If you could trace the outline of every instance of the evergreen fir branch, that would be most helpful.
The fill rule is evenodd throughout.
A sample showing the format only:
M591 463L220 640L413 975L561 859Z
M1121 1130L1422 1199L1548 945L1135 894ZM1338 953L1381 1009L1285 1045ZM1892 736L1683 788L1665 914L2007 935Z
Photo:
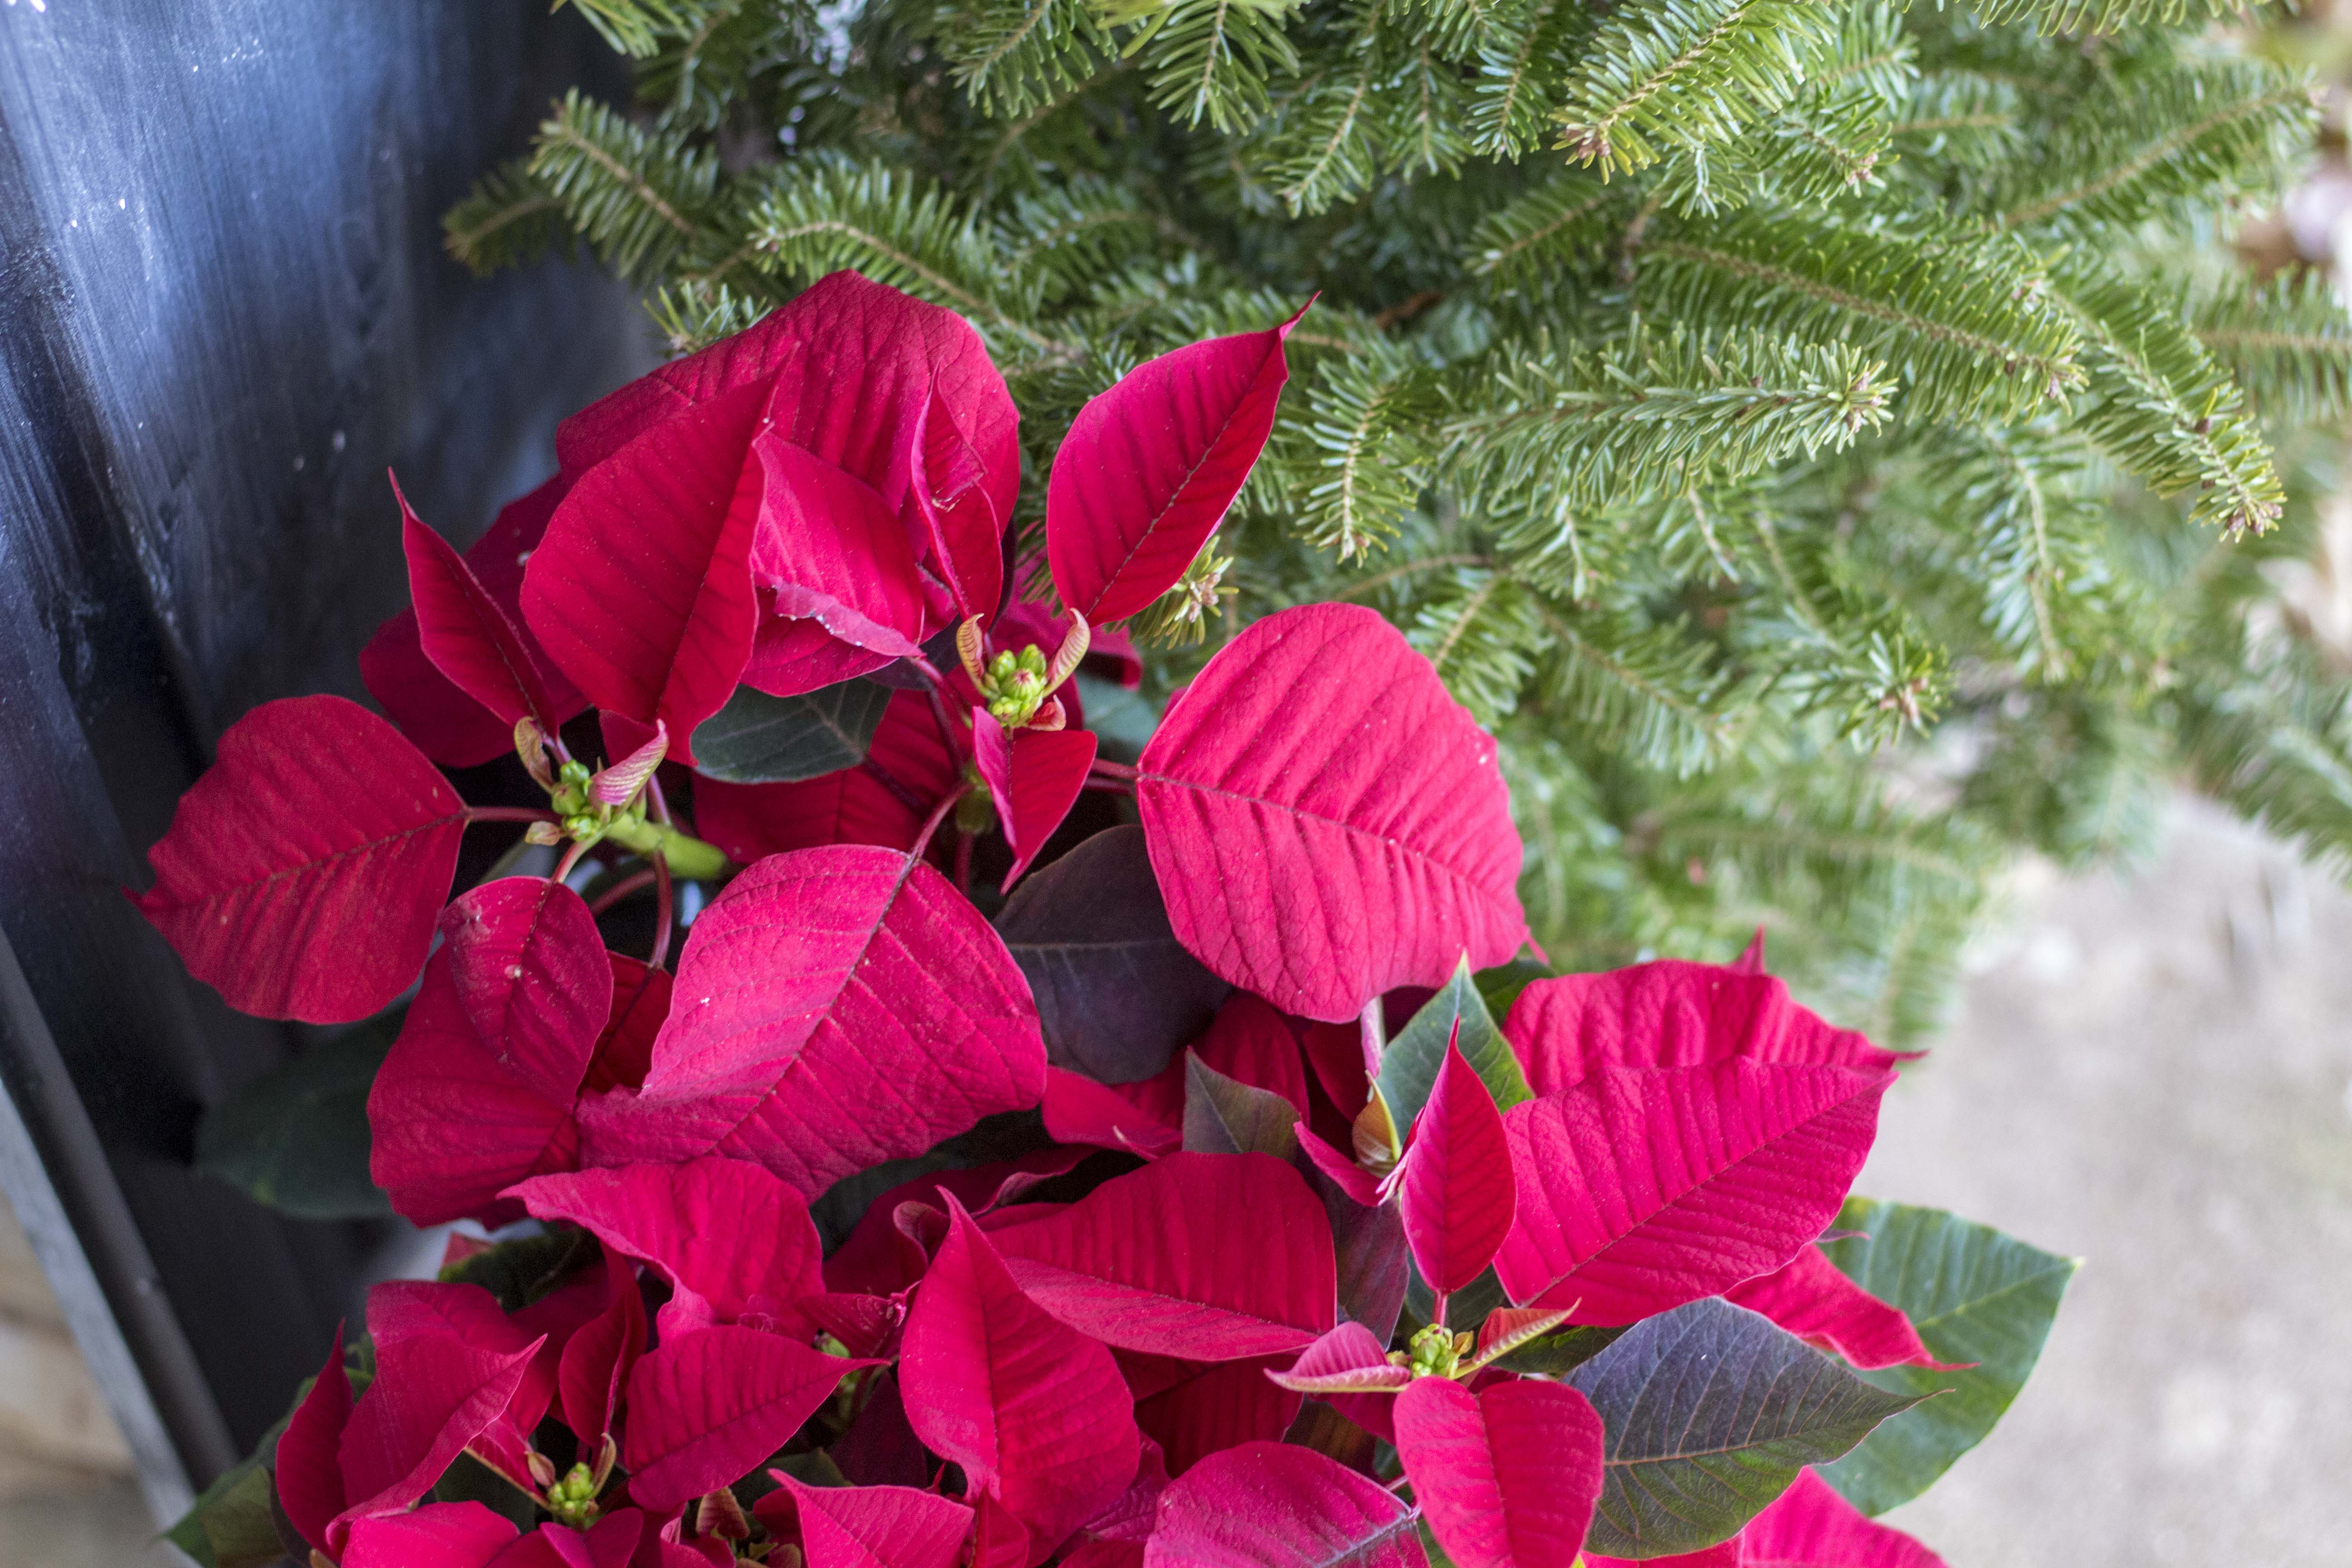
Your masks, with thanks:
M2289 648L2264 655L2246 647L2233 658L2200 664L2177 697L2183 749L2200 785L2279 836L2296 842L2304 852L2340 878L2352 878L2352 687L2305 650Z
M2109 574L2102 554L2105 516L2075 456L2061 445L2031 433L1986 430L1975 434L1947 477L1958 485L1947 501L1940 491L1932 503L1940 516L1969 530L1968 552L1981 572L1986 627L2024 674L2050 682L2073 677L2097 650L2098 635L2091 625Z
M2225 367L2262 414L2300 424L2339 418L2352 404L2352 319L2328 274L2311 269L2283 275L2267 285L2253 289L2233 279L2233 286L2210 290L2188 304L2198 340Z
M2008 229L2121 226L2137 222L2162 207L2195 204L2210 206L2240 192L2274 188L2285 164L2306 146L2315 111L2308 84L2259 60L2220 58L2113 79L2084 98L2036 157L2013 166L2013 177L2000 195L1999 226Z
M1387 164L1406 177L1455 174L1471 150L1461 130L1469 106L1469 88L1459 68L1442 55L1433 36L1394 44L1396 58L1387 79L1381 138Z
M967 0L963 5L941 8L932 37L954 67L955 79L974 104L996 118L1008 119L1036 114L1091 80L1112 52L1108 37L1085 0Z
M1035 270L1013 275L1005 270L991 227L939 189L886 163L823 156L804 159L770 180L750 216L746 231L761 270L804 283L845 268L964 314L1008 359L1063 363L1078 357L1076 349L1052 340L1028 324L1039 309L1043 284Z
M2016 85L1972 71L1930 71L1919 77L1907 103L1890 125L1890 134L1898 146L1919 156L1972 169L1990 168L2011 159L2023 137Z
M656 282L686 247L704 237L719 176L716 153L694 148L679 132L647 133L607 107L587 100L573 89L541 126L530 167L530 176L557 198L574 230L618 273L635 281Z
M1080 292L1130 263L1137 254L1147 252L1174 227L1165 216L1143 205L1129 188L1082 174L1049 189L1017 197L996 225L995 245L1009 276L1036 279L1045 299L1060 300Z
M1820 206L1883 182L1877 167L1890 150L1891 127L1877 94L1864 89L1834 97L1809 86L1790 107L1757 121L1734 142L1680 149L1661 164L1649 187L1654 199L1678 213L1710 215L1761 200L1798 208Z
M764 296L741 293L722 284L708 286L683 280L662 287L648 302L647 309L673 355L693 353L756 323L774 304Z
M554 0L553 9L562 9L567 3L582 13L614 50L639 58L654 55L664 34L683 31L691 25L686 6L691 6L695 0Z
M1381 149L1373 100L1382 84L1379 43L1381 9L1376 4L1364 8L1359 26L1318 49L1300 87L1285 100L1268 134L1248 154L1261 179L1293 215L1319 213L1370 188L1379 171Z
M636 72L639 100L658 109L663 129L717 130L730 105L747 91L755 74L790 59L803 17L796 0L673 0L678 17Z
M1712 646L1680 623L1649 625L1629 611L1565 606L1531 594L1527 602L1553 644L1521 705L1556 726L1572 725L1586 743L1601 746L1654 771L1685 778L1714 767L1735 749L1761 689L1723 668Z
M1780 108L1795 96L1817 51L1824 46L1828 7L1805 0L1631 0L1612 12L1587 45L1568 86L1565 103L1554 110L1561 147L1582 163L1625 174L1646 166L1671 149L1727 140L1749 121Z
M1651 851L1678 866L1693 860L1735 870L1756 885L1816 898L1825 906L1886 900L1906 886L1930 895L1973 897L1980 889L1991 861L1979 834L1954 816L1916 816L1895 804L1870 773L1821 758L1782 773L1790 787L1770 796L1695 794L1659 814Z
M1401 520L1416 503L1427 478L1428 457L1418 437L1439 405L1433 375L1401 349L1381 342L1373 353L1325 359L1292 395L1304 405L1300 423L1313 452L1314 480L1298 501L1294 526L1301 537L1317 546L1333 550L1342 563L1365 555L1397 532Z
M1809 90L1831 100L1861 95L1874 100L1886 115L1898 111L1910 100L1918 79L1916 42L1903 31L1904 7L1879 0L1864 0L1843 10L1824 39L1808 75Z
M1845 343L1888 360L1909 391L1905 413L1915 419L2022 417L2082 380L2073 328L2037 298L2045 284L2030 252L2003 239L1927 239L1887 229L1875 232L1823 219L1748 213L1719 223L1678 225L1662 237L1645 239L1637 253L1636 298L1673 320L1696 322L1740 320L1759 331Z
M1465 257L1470 273L1500 287L1528 283L1569 270L1589 270L1622 237L1633 203L1628 188L1583 171L1564 170L1481 220Z
M1685 488L1702 476L1727 478L1750 473L1792 453L1841 446L1884 421L1894 388L1882 365L1851 348L1747 335L1715 341L1675 333L1654 347L1638 341L1597 354L1564 352L1544 338L1506 351L1471 373L1440 436L1453 478L1488 505L1496 489L1536 491L1569 505L1593 505L1639 491Z
M1423 0L1411 25L1415 36L1426 41L1440 58L1457 64L1475 61L1490 49L1516 51L1528 32L1537 6L1531 0Z
M2191 516L2231 535L2267 531L2283 511L2285 491L2256 421L2247 412L2240 391L2177 316L2137 288L2103 279L2083 263L2070 264L2051 296L2069 310L2082 330L2090 399L2073 417L2074 426L2161 496L2194 489Z
M1492 727L1513 710L1539 655L1552 641L1537 597L1502 572L1465 565L1422 584L1423 591L1407 634L1410 641L1427 658L1450 691L1482 724Z
M2045 35L2076 37L2112 35L2151 25L2175 26L2210 18L2248 17L2258 8L2256 0L1982 0L1973 8L1975 16L1989 25L2032 21Z
M552 250L569 253L574 249L574 230L558 195L531 174L530 158L521 158L496 167L478 181L469 195L443 216L444 246L449 255L478 276L487 276L504 267L521 266Z
M1963 808L2070 868L2145 859L2157 841L2161 807L2173 784L2163 737L2141 705L2103 692L2046 688L2018 695L1991 719L1984 758L1966 782Z
M1296 74L1299 58L1283 26L1304 0L1097 0L1099 19L1113 26L1141 26L1124 45L1123 54L1140 58L1149 68L1151 102L1192 126L1206 123L1221 132L1239 132L1270 107L1269 78Z
M1534 0L1515 26L1493 28L1477 45L1479 75L1465 129L1473 148L1483 155L1514 161L1543 143L1551 103L1559 96L1570 65L1566 44L1590 26L1588 11L1568 0Z

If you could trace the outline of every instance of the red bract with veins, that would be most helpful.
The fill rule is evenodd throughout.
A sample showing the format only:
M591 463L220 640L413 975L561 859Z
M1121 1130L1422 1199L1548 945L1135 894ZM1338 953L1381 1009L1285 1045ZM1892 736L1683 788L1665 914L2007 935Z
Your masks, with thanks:
M1645 1441L1628 1386L1696 1371L1641 1359L1690 1312L1833 1394L1849 1363L1948 1372L1896 1304L1864 1290L1820 1245L1868 1150L1896 1058L1798 1007L1761 958L1534 979L1496 1029L1475 982L1528 950L1517 837L1493 742L1401 635L1368 608L1307 605L1259 619L1208 659L1127 635L1196 626L1224 563L1207 551L1278 416L1292 319L1152 359L1087 402L1049 463L1044 539L1014 543L1020 417L975 329L952 313L846 272L565 422L558 474L461 554L396 500L415 605L378 633L362 668L393 722L334 696L269 703L236 723L159 846L142 908L200 977L246 1010L323 1023L404 1008L368 1100L373 1178L412 1221L534 1225L453 1247L445 1280L377 1286L362 1346L336 1345L276 1445L271 1469L285 1544L336 1568L688 1568L755 1560L817 1568L1419 1568L1424 1528L1463 1568L1565 1566L1642 1522L1611 1466ZM1809 1472L1863 1438L1858 1416L1824 1436L1765 1396L1756 1418L1799 1426L1764 1461L1677 1479L1676 1538L1717 1562L1922 1568L1924 1549L1855 1516ZM499 875L449 896L467 827L507 837ZM511 754L496 802L468 806L438 771ZM461 1461L500 1505L426 1500ZM1128 728L1088 729L1087 689Z

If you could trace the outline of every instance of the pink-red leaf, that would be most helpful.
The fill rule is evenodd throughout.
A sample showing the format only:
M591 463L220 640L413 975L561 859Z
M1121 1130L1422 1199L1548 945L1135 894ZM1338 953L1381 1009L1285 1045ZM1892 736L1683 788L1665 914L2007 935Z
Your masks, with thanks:
M929 1205L944 1216L943 1194L951 1194L973 1214L985 1215L1044 1181L1074 1168L1089 1152L1082 1148L1055 1148L967 1170L929 1173L892 1187L872 1201L848 1237L824 1260L824 1274L828 1289L887 1296L914 1282L921 1270L902 1274L901 1236L895 1224L896 1210L909 1202Z
M1031 1556L1029 1532L1016 1515L984 1491L974 1499L969 1568L1026 1568Z
M751 447L764 476L764 500L751 554L753 581L771 595L773 614L814 620L830 635L860 648L898 658L919 652L917 643L924 629L925 607L916 561L905 529L873 488L770 429L755 438Z
M415 514L394 479L394 489L403 519L404 546L420 646L426 658L455 686L487 710L510 734L516 722L528 715L551 733L562 721L544 679L519 627L473 573L464 558Z
M386 619L362 651L358 661L366 688L407 737L437 763L456 767L478 765L510 752L514 748L513 728L450 680L425 652L417 612L409 607ZM559 475L502 509L494 523L462 556L467 569L521 640L553 706L552 719L560 722L579 712L586 701L553 665L522 622L520 592L527 559L538 546L570 482Z
M1141 756L1136 796L1175 935L1215 973L1290 1012L1333 1022L1353 1018L1370 998L1398 986L1443 984L1466 951L1475 968L1507 962L1528 934L1516 889L1522 852L1491 741L1445 689L1432 668L1381 616L1362 606L1316 604L1261 618L1219 653L1171 710Z
M1027 869L1076 802L1097 754L1097 736L1085 730L1044 731L1026 729L1008 733L985 708L972 711L974 762L988 786L999 821L1015 858L1003 883L1008 891Z
M1495 1261L1503 1284L1515 1303L1575 1308L1571 1322L1627 1324L1780 1268L1833 1218L1874 1137L1879 1100L1893 1074L1839 1068L1728 1060L1655 1072L1602 1070L1565 1089L1515 1107L1504 1118L1518 1185L1517 1219Z
M1909 1535L1865 1518L1809 1468L1769 1507L1749 1522L1738 1539L1740 1568L1945 1568L1939 1556Z
M354 1521L403 1511L432 1487L464 1447L499 1418L520 1388L538 1347L533 1344L507 1354L477 1347L453 1337L429 1333L381 1348L377 1379L357 1404L338 1444L347 1504L326 1527L328 1552L339 1555Z
M596 704L645 722L666 721L678 760L691 763L690 738L696 725L725 704L750 657L757 613L748 558L763 489L762 470L749 456L765 401L761 388L729 392L651 428L580 478L561 504L527 570L521 601L531 628L560 668Z
M630 1375L623 1461L629 1473L630 1497L657 1515L743 1477L783 1445L850 1371L877 1363L833 1357L775 1334L730 1325L709 1328L666 1342L640 1360Z
M316 1549L327 1545L329 1524L347 1505L338 1456L340 1440L354 1405L349 1380L344 1369L342 1326L340 1322L327 1360L311 1388L291 1415L277 1447L274 1481L281 1507L297 1531Z
M429 1505L415 1511L358 1521L350 1531L349 1544L341 1555L341 1568L484 1568L517 1540L517 1526L476 1501Z
M1755 969L1664 960L1609 972L1537 980L1521 991L1503 1026L1535 1095L1549 1095L1598 1071L1612 1068L1658 1069L1736 1058L1767 1062L1811 1063L1874 1070L1892 1066L1898 1058L1872 1045L1860 1033L1834 1028L1791 999L1783 983Z
M1603 1485L1604 1436L1601 1419L1581 1394L1556 1384L1527 1380L1496 1384L1479 1394L1443 1377L1418 1378L1398 1398L1394 1414L1397 1450L1434 1535L1456 1568L1549 1568L1575 1562Z
M801 1544L810 1568L953 1568L973 1524L973 1510L958 1501L908 1487L892 1486L824 1488L807 1486L778 1472L772 1472L797 1509ZM775 1519L779 1510L762 1507L763 1523Z
M695 921L679 963L676 1004L657 1039L642 1094L608 1096L583 1108L593 1164L677 1160L711 1152L758 1163L811 1199L841 1177L887 1160L919 1153L988 1115L1036 1104L1044 1092L1045 1050L1026 984L994 931L937 870L898 851L838 845L768 858L745 872Z
M1299 1414L1305 1396L1271 1382L1265 1373L1286 1356L1227 1362L1209 1368L1136 1405L1136 1418L1139 1428L1161 1448L1168 1472L1179 1477L1209 1455L1254 1441L1279 1439Z
M1336 1322L1336 1266L1324 1208L1293 1169L1268 1155L1179 1152L1106 1183L1058 1215L995 1237L1006 1267L1031 1299L1063 1321L1112 1346L1201 1361L1234 1360L1303 1349Z
M1429 1100L1417 1121L1398 1187L1407 1237L1423 1279L1441 1295L1461 1289L1483 1273L1510 1229L1515 1212L1514 1177L1501 1116L1486 1085L1450 1040Z
M1047 552L1054 580L1063 601L1095 624L1118 620L1145 607L1176 583L1218 526L1268 438L1287 371L1283 344L1297 316L1275 328L1197 342L1145 363L1084 405L1055 457L1047 491Z
M637 1164L533 1177L509 1191L537 1219L570 1221L589 1229L612 1249L656 1267L681 1294L692 1293L721 1321L733 1321L762 1297L780 1304L823 1291L820 1241L803 1199L763 1167L739 1160L708 1155L676 1164Z
M950 1231L918 1296L907 1327L899 1370L908 1418L929 1449L963 1468L973 1492L989 1492L1021 1520L1042 1555L1121 1493L1136 1472L1140 1442L1127 1390L1108 1351L1055 1319L1024 1296L986 1237L952 1199Z
M270 701L245 715L223 736L215 763L181 799L167 834L148 853L156 883L134 900L196 975L241 1012L317 1023L353 1021L384 1006L414 979L431 944L435 916L448 893L466 815L463 804L424 755L386 721L342 698L314 696Z
M1066 1069L1048 1067L1042 1110L1047 1131L1056 1142L1129 1150L1150 1158L1176 1151L1181 1144L1181 1125L1170 1121L1157 1106L1141 1105L1115 1089ZM1183 1058L1180 1055L1175 1066L1181 1069Z
M420 1225L484 1215L516 1216L519 1205L499 1203L502 1189L534 1173L573 1168L580 1142L572 1107L611 1009L613 970L593 917L578 896L562 884L538 878L509 878L477 887L450 905L441 922L444 940L369 1096L373 1176L400 1212Z
M671 1005L674 978L667 970L656 968L625 954L606 952L613 974L613 1001L604 1030L598 1039L582 1088L589 1093L601 1093L614 1087L639 1088L649 1067L652 1044Z
M491 1560L487 1568L627 1568L642 1549L646 1516L636 1509L623 1509L600 1520L583 1531L551 1521L524 1535Z
M1723 1292L1727 1300L1763 1315L1786 1331L1843 1357L1849 1363L1867 1371L1907 1363L1939 1370L1957 1370L1934 1359L1902 1310L1869 1293L1830 1261L1818 1247L1802 1247L1781 1269L1741 1282Z
M1268 1373L1273 1381L1294 1391L1321 1398L1360 1427L1392 1443L1393 1396L1413 1379L1410 1368L1389 1362L1381 1342L1364 1324L1343 1321L1303 1352L1286 1372Z
M558 1368L558 1396L564 1423L576 1435L583 1452L593 1452L600 1437L614 1431L614 1418L634 1366L646 1347L646 1321L633 1267L614 1251L606 1254L610 1300L603 1313L575 1331L563 1345Z
M1161 1494L1157 1529L1145 1545L1145 1568L1427 1568L1416 1530L1418 1513L1375 1481L1306 1447L1261 1441L1224 1451L1197 1464Z

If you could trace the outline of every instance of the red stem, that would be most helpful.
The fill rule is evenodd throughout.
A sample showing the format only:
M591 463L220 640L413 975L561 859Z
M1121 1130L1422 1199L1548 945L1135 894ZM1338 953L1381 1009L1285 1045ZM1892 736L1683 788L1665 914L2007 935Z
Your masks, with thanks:
M646 785L648 812L655 821L665 826L674 826L672 816L656 775L648 775Z
M945 796L933 809L930 815L921 826L917 841L909 852L910 858L919 859L924 856L930 841L940 824L969 791L967 786L959 786Z
M1448 1297L1446 1293L1437 1293L1434 1297L1433 1308L1433 1323L1441 1328L1445 1328L1445 1317Z
M666 969L672 935L673 917L673 876L665 856L656 853L653 864L656 891L656 921L651 963L654 968Z
M478 822L555 822L560 819L553 812L537 808L493 806L469 806L465 809L467 825Z
M655 866L632 874L598 896L590 905L591 915L601 915L623 900L643 890L656 881L656 868L667 870L666 862L657 860Z
M1091 765L1091 771L1110 777L1132 782L1139 777L1139 772L1135 767L1097 756Z
M1126 781L1107 778L1099 779L1090 777L1082 785L1083 790L1105 792L1124 795L1132 795L1134 787Z
M969 899L971 889L971 870L975 836L968 834L959 834L955 856L955 879L959 889Z
M568 848L551 875L550 881L564 882L590 846L589 841L576 839Z

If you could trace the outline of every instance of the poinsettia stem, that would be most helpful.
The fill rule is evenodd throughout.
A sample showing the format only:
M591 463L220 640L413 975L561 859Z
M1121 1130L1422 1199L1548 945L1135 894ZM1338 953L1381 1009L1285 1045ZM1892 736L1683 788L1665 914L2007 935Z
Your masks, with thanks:
M575 840L567 848L549 879L555 882L565 882L588 848L592 847L593 840Z
M547 810L523 807L483 806L469 806L465 809L467 824L478 822L554 822L560 820L555 814Z
M633 873L596 897L589 905L591 914L600 916L616 905L656 883L658 869L666 869L665 863L656 861L655 865Z
M1434 1295L1431 1321L1433 1324L1442 1328L1445 1325L1448 1297L1446 1293L1440 1292Z
M971 868L975 839L973 835L959 833L955 856L955 873L958 889L969 898L971 889Z
M615 817L604 830L604 837L648 858L664 858L674 874L692 879L711 879L724 875L733 868L722 850L677 828L650 820L621 816Z
M1091 771L1108 777L1129 781L1135 781L1139 775L1138 768L1097 756L1091 765Z
M925 693L944 746L950 759L960 757L964 750L959 743L947 702L949 689L941 674L927 658L918 657L909 660L926 679Z
M656 775L648 775L646 784L646 797L648 814L653 820L666 827L673 826L673 819Z
M961 784L939 802L922 826L909 854L911 858L922 858L939 826L953 810L955 806L970 791L969 784Z
M1113 778L1099 778L1090 777L1082 784L1082 789L1128 795L1133 794L1132 785L1128 782Z
M656 896L656 929L652 948L651 965L656 969L666 968L671 941L674 909L672 873L667 858L656 858L653 866Z

